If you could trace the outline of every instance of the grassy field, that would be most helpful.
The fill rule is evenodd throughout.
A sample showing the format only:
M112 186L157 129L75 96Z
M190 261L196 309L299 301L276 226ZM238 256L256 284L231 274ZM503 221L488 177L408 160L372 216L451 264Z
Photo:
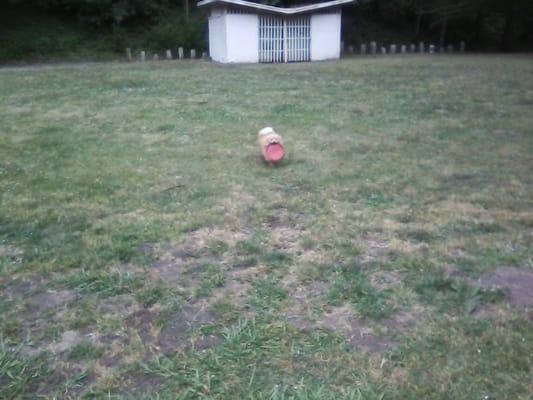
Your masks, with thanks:
M0 398L308 399L528 399L533 392L533 112L533 59L523 55L345 59L341 62L281 65L222 66L204 62L120 64L0 70ZM285 138L289 157L275 169L261 163L255 141L258 128L272 124Z

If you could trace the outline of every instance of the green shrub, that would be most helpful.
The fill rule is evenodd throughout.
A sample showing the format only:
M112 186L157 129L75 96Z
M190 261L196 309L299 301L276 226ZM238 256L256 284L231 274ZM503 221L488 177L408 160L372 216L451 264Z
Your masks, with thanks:
M161 20L149 29L144 36L144 45L148 48L154 50L174 49L180 46L186 49L194 48L198 50L202 50L206 48L206 37L205 33L206 27L205 21L199 17L193 16L187 21L183 15L173 14Z

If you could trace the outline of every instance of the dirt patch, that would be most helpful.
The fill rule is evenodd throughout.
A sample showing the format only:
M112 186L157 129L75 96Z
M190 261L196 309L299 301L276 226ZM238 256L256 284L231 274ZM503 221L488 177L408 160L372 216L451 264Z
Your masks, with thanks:
M146 345L152 342L154 336L153 332L153 328L157 319L159 315L159 310L155 309L143 309L134 313L127 318L126 323L126 327L133 329L137 332L143 343Z
M107 315L116 316L122 318L126 317L132 314L135 310L135 301L132 295L128 294L124 294L122 295L118 295L110 298L106 298L105 301L99 302L98 307L98 313L101 315Z
M215 241L221 241L228 244L229 247L234 247L238 241L245 240L248 236L244 233L236 230L224 229L217 227L205 227L196 230L189 233L186 242L187 246L197 249L209 249L209 243Z
M24 251L21 249L15 246L11 245L0 245L0 257L4 257L7 258L13 262L18 264L22 262L23 260Z
M45 280L39 275L33 275L29 276L23 277L22 278L14 276L8 279L4 279L0 280L0 284L2 285L3 293L7 300L13 300L18 301L21 299L25 299L33 293L43 289L42 288L45 284Z
M164 322L164 327L162 328L158 337L158 345L161 351L166 354L171 354L175 353L189 345L194 343L189 337L190 333L203 325L215 323L215 316L207 302L200 304L189 305L184 306L181 310ZM206 348L210 343L214 345L217 342L213 336L211 341L206 341L199 343ZM202 336L200 339L204 339Z
M71 349L82 341L83 337L79 331L69 330L63 333L60 340L52 343L48 345L47 349L54 354L59 354Z
M212 296L216 299L230 298L239 306L243 307L246 305L248 298L248 294L252 287L253 280L258 279L265 276L266 272L264 267L253 267L245 269L236 269L228 271L226 281L224 286L215 290Z
M508 302L511 307L522 310L528 311L533 309L533 271L511 267L500 267L493 271L484 274L479 278L477 282L482 288L489 289L503 289L508 291Z
M175 283L179 282L179 285L183 287L189 287L193 286L194 282L191 277L186 275L187 269L187 263L181 258L164 257L150 266L149 273L150 277L154 280L161 280L167 282Z
M401 284L404 275L398 272L392 271L388 271L378 270L371 274L370 280L371 284L376 288L376 290L380 292L391 289L396 286Z
M364 324L362 321L355 317L349 306L344 305L339 307L334 307L326 312L318 322L318 326L328 329L335 332L343 332L346 336L349 347L363 351L372 353L379 352L395 347L397 344L391 340L383 337L377 337L369 326Z
M299 213L292 213L287 209L283 207L280 207L272 211L274 213L263 221L262 228L269 232L272 242L273 247L278 250L282 250L295 255L301 255L303 252L299 245L299 240L301 236L305 231L306 215Z
M270 230L270 234L273 241L274 247L279 250L285 251L292 254L300 255L302 252L298 244L299 239L302 233L302 231L296 228L292 227L281 226Z
M348 337L348 343L351 348L355 348L369 353L377 353L381 352L397 347L397 343L391 340L383 338L379 338L371 333L364 334L356 331Z
M92 373L88 371L80 364L70 363L59 363L55 365L51 376L47 376L45 381L40 381L35 390L36 397L53 398L57 398L54 394L60 394L61 398L82 398L83 393L87 392L94 382L94 377Z
M38 318L43 313L59 307L65 307L77 297L74 292L70 290L64 289L62 290L47 290L43 292L39 292L28 297L27 306L27 310L31 317Z
M329 287L328 282L318 281L314 281L307 285L290 285L290 303L286 309L285 314L286 320L292 325L298 329L309 332L318 329L325 329L330 331L344 334L346 338L346 342L349 347L362 351L371 353L378 352L394 347L396 343L384 337L379 337L375 335L372 328L356 317L352 309L347 304L339 307L332 307L327 310L320 316L313 316L313 310L322 307L323 298Z
M412 329L423 319L424 311L422 307L410 307L412 308L403 309L395 312L392 316L387 319L383 321L383 325L389 329L391 333L403 333Z
M161 387L166 383L166 379L160 376L147 374L138 373L131 376L129 380L131 385L130 394L134 397L138 397L140 394L145 395L149 395L158 392Z
M313 328L315 324L314 318L312 317L313 309L319 309L323 298L330 285L326 282L317 280L301 285L295 275L288 273L280 283L289 294L289 303L285 310L285 317L291 324L299 329L306 330Z
M156 247L157 246L153 243L144 243L138 246L138 250L142 255L150 257L154 254Z
M390 245L388 241L375 235L368 235L362 237L359 242L360 242L360 246L363 250L363 254L360 256L359 260L364 264L376 262L388 262L390 259Z
M216 262L220 262L220 254L216 254L215 250L211 248L213 243L224 243L229 247L235 246L238 241L244 240L247 236L242 232L226 230L215 227L205 227L189 233L186 239L181 244L168 244L159 251L153 253L157 260L150 268L149 273L154 280L162 280L177 283L186 288L195 286L199 283L197 274L190 274L198 266Z

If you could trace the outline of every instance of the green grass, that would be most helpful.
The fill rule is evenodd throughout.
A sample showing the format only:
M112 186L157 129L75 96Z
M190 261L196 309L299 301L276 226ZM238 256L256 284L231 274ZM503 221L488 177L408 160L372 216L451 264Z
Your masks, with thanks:
M280 65L218 65L204 62L120 64L0 70L0 398L130 398L365 399L528 398L533 391L530 380L533 349L531 307L526 294L532 289L533 165L533 66L531 56L357 58L335 62ZM256 144L257 129L272 124L285 138L288 156L277 168L262 164ZM510 280L517 269L521 279ZM487 284L499 279L500 287Z

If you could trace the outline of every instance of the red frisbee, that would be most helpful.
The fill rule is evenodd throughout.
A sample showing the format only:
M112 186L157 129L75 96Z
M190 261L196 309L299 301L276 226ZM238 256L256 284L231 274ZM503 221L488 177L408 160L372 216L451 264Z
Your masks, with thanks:
M284 147L281 144L277 143L272 143L267 146L266 150L266 154L269 162L277 162L281 161L284 157L285 153Z

